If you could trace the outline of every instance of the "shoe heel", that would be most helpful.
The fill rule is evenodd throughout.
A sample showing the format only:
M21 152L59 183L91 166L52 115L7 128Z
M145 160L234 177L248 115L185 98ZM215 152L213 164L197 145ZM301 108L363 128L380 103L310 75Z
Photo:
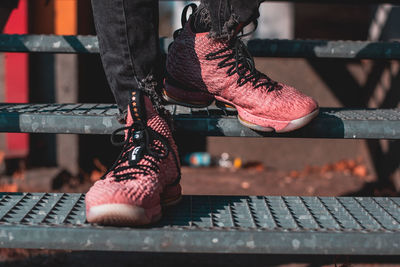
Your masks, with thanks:
M163 92L163 96L165 100L171 103L188 107L195 108L202 108L207 107L213 103L214 99L212 95L207 92L191 90L184 90L172 85L165 80L165 86Z
M166 207L175 205L181 201L182 197L182 190L180 184L172 186L167 186L164 190L164 191L160 196L161 205L162 207Z

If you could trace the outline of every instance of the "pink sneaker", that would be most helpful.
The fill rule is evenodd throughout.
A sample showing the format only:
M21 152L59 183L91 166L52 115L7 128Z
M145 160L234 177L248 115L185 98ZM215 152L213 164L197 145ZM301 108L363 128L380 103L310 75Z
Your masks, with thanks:
M140 92L132 92L132 101L129 106L126 127L117 130L113 135L123 130L125 131L125 137L124 146L120 155L114 165L103 178L94 184L86 195L86 214L88 222L106 225L122 225L133 226L153 223L160 219L162 214L161 205L171 205L176 203L181 199L180 173L180 164L177 149L168 125L155 111L149 98L140 96Z
M238 119L244 125L255 130L267 132L273 131L280 132L292 131L302 127L318 115L319 109L316 101L300 92L293 87L273 81L267 76L256 70L254 61L239 36L229 41L218 41L210 38L207 33L193 33L191 18L178 33L170 47L167 62L167 76L165 82L164 96L166 100L173 103L191 107L204 107L210 105L215 99L228 108L233 106L238 112Z

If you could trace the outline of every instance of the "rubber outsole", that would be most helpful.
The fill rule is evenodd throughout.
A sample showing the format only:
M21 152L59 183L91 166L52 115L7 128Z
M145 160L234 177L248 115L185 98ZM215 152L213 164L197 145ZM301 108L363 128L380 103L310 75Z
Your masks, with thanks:
M123 226L138 226L145 225L157 222L162 217L161 211L161 207L159 207L160 212L150 218L146 214L145 209L141 207L124 204L105 204L96 206L90 208L86 215L88 222L102 225Z
M107 204L95 206L90 208L86 215L87 221L93 223L101 225L114 226L140 226L145 225L152 224L160 220L162 216L161 207L165 208L178 204L181 200L183 196L179 196L179 197L166 200L162 202L160 207L155 207L155 209L160 211L150 218L146 214L146 210L141 207L125 204Z
M319 113L319 109L316 109L316 110L303 117L288 122L287 127L286 125L283 129L277 130L271 127L265 127L254 124L247 121L238 116L238 119L241 124L249 128L257 131L266 132L274 132L281 133L290 132L299 129L303 127L312 121Z
M267 127L255 124L250 122L243 118L239 114L237 117L240 123L245 126L256 131L265 132L272 132L283 133L293 131L299 129L303 127L313 120L319 113L319 109L317 109L312 112L300 118L290 121L279 121L279 123L288 124L282 129L277 129L273 127ZM178 100L168 95L168 91L164 90L163 95L164 99L169 102L174 104L181 105L186 107L195 108L203 108L207 107L213 103L204 103L198 104L185 102L182 100ZM216 99L215 102L217 107L224 110L229 111L237 111L236 107L232 104ZM271 120L271 124L275 121Z

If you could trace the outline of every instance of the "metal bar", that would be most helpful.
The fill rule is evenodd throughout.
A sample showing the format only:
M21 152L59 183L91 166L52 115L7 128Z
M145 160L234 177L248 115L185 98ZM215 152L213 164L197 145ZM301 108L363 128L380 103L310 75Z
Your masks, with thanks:
M320 58L369 59L400 59L400 42L380 42L358 41L335 41L313 40L287 40L257 39L248 41L249 52L254 56L263 57ZM0 52L24 52L47 53L99 53L97 36L68 36L46 35L12 35L0 34ZM160 38L160 44L164 52L168 52L168 46L173 40L169 38Z
M310 58L331 58L354 59L400 59L400 42L379 42L357 41L334 41L312 40L250 40L248 43L249 50L254 57L267 57Z
M80 194L64 194L61 202L59 194L47 193L45 201L39 206L26 201L8 211L8 221L0 223L0 248L27 248L114 251L207 253L276 254L345 255L400 255L400 224L394 220L389 230L383 222L400 217L400 207L392 206L392 199L397 202L400 198L379 198L380 206L391 206L385 212L385 216L360 216L360 210L350 208L356 201L362 208L362 213L378 214L371 198L352 198L348 197L332 198L321 198L322 203L328 203L329 209L336 210L335 218L327 217L323 220L334 220L335 228L330 227L331 223L317 223L315 215L328 213L324 206L319 205L320 201L315 197L287 197L283 200L279 197L225 196L184 196L181 203L164 211L164 219L152 226L144 228L104 227L88 224L83 216L69 216L71 210L84 213L84 197ZM34 199L44 195L37 193L30 193L28 198L24 198L28 193L9 193L3 201L0 209L9 209L7 203L15 203L22 198ZM267 226L254 221L270 211L274 220L280 223ZM260 205L249 211L247 203L255 203L264 199L270 207ZM20 215L20 210L30 210L27 215L33 219L26 223ZM42 216L55 218L43 224L38 218ZM57 206L57 213L43 206L52 207ZM234 223L226 219L230 216L236 216ZM169 218L175 218L172 225ZM315 203L318 205L310 205L305 203ZM294 223L295 218L301 223ZM347 206L345 213L343 204ZM359 222L363 225L361 230Z
M214 107L207 109L195 111L181 106L168 106L167 108L175 113L174 118L176 128L178 132L190 134L194 133L205 136L272 137L330 138L363 139L400 139L400 109L355 109L333 108L321 108L320 115L306 127L294 132L283 134L257 132L241 125L234 112L230 112L225 115L224 111ZM116 129L122 127L114 117L119 112L115 105L109 104L89 106L79 104L73 105L47 104L47 106L31 104L0 104L0 132L49 133L94 134L110 134Z
M0 52L29 52L52 53L98 53L98 41L96 36L87 36L47 35L16 35L0 34Z
M397 5L400 4L400 0L336 0L338 1L330 0L292 0L289 2L300 3L309 3L328 4L387 4L385 3ZM287 2L287 0L271 0L269 1L278 2ZM166 1L164 0L159 0L162 1Z

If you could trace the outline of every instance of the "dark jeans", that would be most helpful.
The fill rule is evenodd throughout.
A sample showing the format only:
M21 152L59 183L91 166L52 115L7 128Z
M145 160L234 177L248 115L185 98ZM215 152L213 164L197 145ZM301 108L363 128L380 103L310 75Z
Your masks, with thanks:
M158 25L159 21L158 6L158 0L92 0L92 4L97 34L99 41L101 59L110 86L122 115L126 110L132 90L144 90L151 94L153 102L158 102L155 93L162 84L164 65L159 45L159 38ZM214 38L229 36L239 25L258 17L258 8L261 0L202 0L202 6L208 11L212 35Z

